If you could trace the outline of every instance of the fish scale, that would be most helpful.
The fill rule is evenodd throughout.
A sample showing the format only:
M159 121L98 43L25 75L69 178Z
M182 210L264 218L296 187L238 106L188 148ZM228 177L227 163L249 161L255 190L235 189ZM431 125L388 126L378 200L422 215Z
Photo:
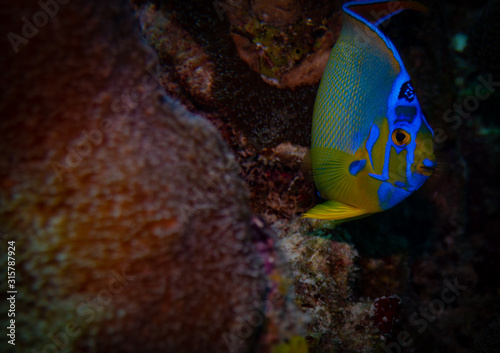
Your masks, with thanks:
M399 66L397 62L385 62L377 51L385 45L381 39L377 46L354 46L355 37L351 26L344 26L340 37L331 53L330 59L321 82L314 113L312 147L325 147L336 148L349 153L355 153L361 143L367 136L370 126L367 122L384 116L386 108L379 102L386 102L388 98L392 87L389 83L394 81L399 71ZM370 84L376 86L377 97L373 97L369 90L363 87ZM352 18L347 18L346 21L356 21L354 28L359 28L362 24ZM350 136L360 136L357 141L350 139ZM342 129L342 134L337 133ZM387 47L384 51L390 51ZM344 112L350 112L349 116ZM348 125L345 120L349 120Z

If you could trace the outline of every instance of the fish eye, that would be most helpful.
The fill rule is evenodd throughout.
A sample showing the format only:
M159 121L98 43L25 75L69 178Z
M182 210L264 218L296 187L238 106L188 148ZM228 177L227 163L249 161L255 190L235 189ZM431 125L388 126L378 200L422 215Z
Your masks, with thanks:
M402 129L395 129L392 135L392 140L395 145L400 147L405 146L411 141L411 137L410 134L406 131Z

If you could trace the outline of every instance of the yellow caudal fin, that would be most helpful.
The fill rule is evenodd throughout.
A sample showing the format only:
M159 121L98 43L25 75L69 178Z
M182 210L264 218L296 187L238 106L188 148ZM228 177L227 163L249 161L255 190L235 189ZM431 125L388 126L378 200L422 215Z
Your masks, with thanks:
M325 201L327 202L317 205L304 214L303 214L302 218L309 218L325 220L342 220L346 219L355 218L366 214L366 211L344 204L334 201Z

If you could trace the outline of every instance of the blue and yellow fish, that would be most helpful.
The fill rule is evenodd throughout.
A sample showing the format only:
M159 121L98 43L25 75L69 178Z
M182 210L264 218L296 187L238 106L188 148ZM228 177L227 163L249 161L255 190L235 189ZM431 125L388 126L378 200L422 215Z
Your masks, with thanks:
M320 195L328 201L309 210L303 217L332 220L351 219L386 210L399 203L417 189L428 179L436 165L433 141L433 132L426 120L416 97L412 82L394 45L378 28L379 24L405 9L427 10L422 4L410 1L357 1L346 3L343 7L343 28L330 56L318 90L314 108L312 130L312 145L310 153L313 178Z

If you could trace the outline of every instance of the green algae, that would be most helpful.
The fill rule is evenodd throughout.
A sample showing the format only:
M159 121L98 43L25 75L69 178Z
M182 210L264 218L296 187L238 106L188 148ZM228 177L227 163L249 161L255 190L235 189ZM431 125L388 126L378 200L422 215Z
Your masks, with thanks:
M260 21L252 16L243 28L233 28L232 30L242 34L251 39L252 42L262 53L259 58L260 68L259 73L269 78L280 79L283 74L289 70L319 47L321 43L320 38L322 33L326 32L326 27L323 25L316 26L312 24L310 20L303 19L291 26L281 27L273 26Z

